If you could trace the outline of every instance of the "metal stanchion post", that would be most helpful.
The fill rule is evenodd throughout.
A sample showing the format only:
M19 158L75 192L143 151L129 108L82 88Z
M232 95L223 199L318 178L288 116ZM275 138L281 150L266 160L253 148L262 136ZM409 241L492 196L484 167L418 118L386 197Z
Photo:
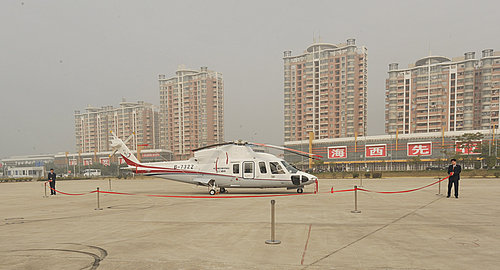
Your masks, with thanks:
M351 213L360 213L362 212L358 210L357 203L357 199L358 195L357 197L358 186L354 186L355 202L355 210L351 211Z
M47 182L45 182L44 185L44 196L42 197L47 198L48 197L47 194Z
M104 209L100 208L100 204L99 195L100 191L99 193L99 187L97 187L97 192L96 190L97 196L97 208L94 209L97 210L102 210Z
M439 181L438 184L438 193L435 195L441 195L441 181ZM439 177L436 178L439 179Z
M111 179L108 179L109 187L109 191L111 191Z
M265 243L268 244L280 244L281 242L280 240L276 240L275 237L275 200L271 200L271 240L266 240Z

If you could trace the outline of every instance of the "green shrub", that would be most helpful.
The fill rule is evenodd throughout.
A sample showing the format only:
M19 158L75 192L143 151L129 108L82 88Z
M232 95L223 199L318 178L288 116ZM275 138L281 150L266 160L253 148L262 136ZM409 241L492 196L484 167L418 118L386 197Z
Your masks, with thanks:
M474 169L476 169L476 170L481 168L481 163L479 162L474 162Z
M359 172L353 172L352 177L354 178L358 178L359 176Z
M374 178L382 178L382 172L374 172L372 176Z
M366 173L364 174L365 178L370 178L371 174L370 173Z
M500 172L495 172L494 175L496 178L500 178Z

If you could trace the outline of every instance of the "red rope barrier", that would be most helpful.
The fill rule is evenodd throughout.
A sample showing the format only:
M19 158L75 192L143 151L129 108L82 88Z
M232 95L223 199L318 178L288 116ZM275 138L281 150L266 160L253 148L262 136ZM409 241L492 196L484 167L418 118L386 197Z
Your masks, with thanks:
M49 188L64 195L78 196L95 193L97 192L107 194L122 195L147 196L152 197L175 198L216 198L220 199L225 198L252 198L275 197L292 196L305 195L309 195L318 193L318 182L316 182L316 190L312 193L303 193L281 194L274 194L252 195L229 195L225 196L201 195L165 195L143 194L137 194L120 192L116 192L97 190L85 193L69 193L54 189ZM422 187L417 188L408 190L394 191L378 191L361 188L357 187L357 190L368 192L383 194L389 194L406 193L415 191L423 189L431 186L448 179L451 175L444 178ZM322 192L325 193L330 193L351 192L356 190L356 189L333 190L333 186L330 192Z
M310 195L315 193L303 193L281 194L274 194L252 195L230 195L226 196L200 195L166 195L144 194L139 194L120 192L105 191L99 190L100 191L95 190L90 192L84 193L71 193L63 192L59 190L53 189L55 191L60 193L64 195L77 196L90 194L98 192L98 193L109 194L119 195L140 196L158 197L169 198L225 198L250 198L273 197L293 196L302 195Z
M49 184L49 188L52 190L64 195L78 196L90 194L97 192L96 190L90 192L82 193L68 193L60 191L61 190L53 189ZM48 181L44 183L46 184L45 185L49 182Z
M350 189L338 190L334 190L333 187L332 187L330 192L327 193L333 193L331 194L335 193L344 192L348 192L355 191L355 189Z
M147 196L151 197L174 198L215 198L219 199L228 198L251 198L274 197L292 196L305 195L310 195L315 193L303 193L281 194L274 194L252 195L229 195L225 196L225 195L221 196L205 195L165 195L145 194L141 194L123 193L119 192L101 191L100 189L99 193L111 194L122 195L130 195Z
M429 187L445 180L449 178L451 176L448 176L444 178L434 182L425 186L413 189L408 190L396 191L378 191L370 190L358 187L356 188L359 190L367 192L370 192L384 194L389 194L406 193L411 192L423 189Z

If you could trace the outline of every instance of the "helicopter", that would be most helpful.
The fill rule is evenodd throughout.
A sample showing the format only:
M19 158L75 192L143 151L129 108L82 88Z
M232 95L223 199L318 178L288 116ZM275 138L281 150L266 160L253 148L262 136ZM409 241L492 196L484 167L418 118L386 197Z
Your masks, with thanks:
M310 158L317 159L322 158L321 156L283 147L237 140L230 142L224 142L206 146L192 150L194 155L188 160L140 163L125 144L135 135L131 134L124 142L111 131L111 146L113 151L110 157L117 153L121 155L128 166L124 168L138 174L208 187L208 194L228 193L228 188L277 188L296 189L297 193L302 193L305 185L313 184L317 181L317 177L297 169L285 161L271 154L253 151L253 147L267 147L287 151Z

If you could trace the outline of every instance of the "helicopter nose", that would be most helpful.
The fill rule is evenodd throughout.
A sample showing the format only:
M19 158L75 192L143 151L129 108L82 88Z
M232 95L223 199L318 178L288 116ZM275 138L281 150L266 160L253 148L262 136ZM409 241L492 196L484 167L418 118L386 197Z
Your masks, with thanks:
M310 174L306 174L302 177L304 178L308 178L307 179L313 182L317 181L318 178L315 176Z
M305 175L303 175L302 178L302 183L304 183L308 181L309 181L309 177Z

